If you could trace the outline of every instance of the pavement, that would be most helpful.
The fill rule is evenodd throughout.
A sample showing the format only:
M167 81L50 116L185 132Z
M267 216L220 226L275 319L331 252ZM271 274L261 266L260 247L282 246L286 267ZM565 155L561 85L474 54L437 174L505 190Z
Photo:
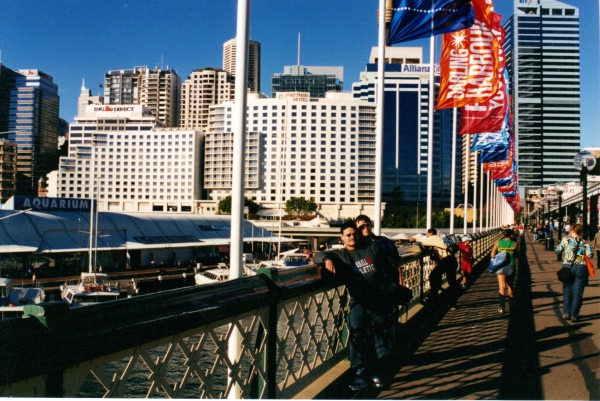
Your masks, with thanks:
M484 259L476 268L476 280L459 299L456 310L446 308L435 310L424 308L405 323L399 341L398 354L387 363L386 389L382 390L368 389L354 394L348 390L349 372L337 377L322 393L310 398L321 399L478 399L600 400L600 271L585 289L579 323L562 321L562 286L555 274L561 264L553 250L546 250L544 244L533 243L531 234L527 233L522 239L515 283L515 308L504 314L498 314L498 286L496 276L486 271L489 259Z

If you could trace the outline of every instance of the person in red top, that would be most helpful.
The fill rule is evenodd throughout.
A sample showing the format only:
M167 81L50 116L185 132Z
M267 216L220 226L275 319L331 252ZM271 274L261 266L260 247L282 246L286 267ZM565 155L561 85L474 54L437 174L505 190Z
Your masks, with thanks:
M459 248L461 255L461 266L462 278L461 287L463 291L466 291L473 269L473 249L471 245L471 238L468 236L464 236L460 239L463 241L457 244Z

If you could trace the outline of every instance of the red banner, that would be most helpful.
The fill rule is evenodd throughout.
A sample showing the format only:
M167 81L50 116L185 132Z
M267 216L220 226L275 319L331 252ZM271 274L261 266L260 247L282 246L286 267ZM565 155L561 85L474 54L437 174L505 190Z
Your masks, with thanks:
M502 29L500 25L501 16L492 12L492 25L486 22L486 17L478 14L478 9L474 7L476 20L471 28L456 32L443 35L442 53L440 63L441 73L437 109L457 107L462 107L470 104L486 102L496 94L500 85L499 79L501 68L502 47L500 41Z

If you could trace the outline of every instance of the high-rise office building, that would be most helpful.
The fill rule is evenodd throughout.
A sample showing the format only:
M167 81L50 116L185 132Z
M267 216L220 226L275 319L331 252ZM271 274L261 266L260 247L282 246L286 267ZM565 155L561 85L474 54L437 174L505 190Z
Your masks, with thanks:
M17 150L18 146L15 142L10 142L0 139L0 203L3 203L16 194L17 174Z
M281 92L309 92L311 98L324 98L326 92L330 91L339 92L343 91L343 67L334 67L304 66L298 65L296 66L285 66L283 74L274 74L272 78L272 97L276 97L276 93Z
M248 59L248 91L251 93L260 93L261 87L260 77L261 71L261 45L259 41L249 40ZM235 77L236 61L236 54L237 40L234 38L224 43L223 48L223 69Z
M137 67L126 70L112 70L105 74L104 83L104 104L111 105L145 105L165 126L174 127L179 126L179 113L181 80L176 71L168 67L164 70L159 68L153 69L146 67Z
M457 197L461 193L459 177L455 183L451 183L452 159L452 109L435 110L433 118L434 130L434 144L428 143L428 128L431 121L428 106L429 96L429 64L422 64L422 48L386 47L385 82L385 96L383 146L382 197L384 201L390 200L394 193L402 192L404 201L412 205L427 202L427 170L433 168L433 202L437 207L448 206L450 202L451 186L455 185ZM369 63L365 71L361 73L360 82L353 83L352 91L355 98L367 100L372 104L376 102L377 62L377 47L372 49ZM460 163L461 138L457 138L456 175L460 177L461 168ZM428 164L428 147L433 145L433 165ZM439 66L435 65L436 83L439 78Z
M18 144L17 167L17 194L37 196L38 181L48 173L56 169L58 164L58 144L59 104L58 87L53 81L52 77L38 70L29 69L27 70L17 70L18 75L15 80L15 86L10 95L9 122L7 140Z
M234 99L235 85L233 77L229 72L219 69L209 68L194 70L181 87L180 127L187 128L201 129L208 126L209 110L210 106Z
M104 98L100 94L96 95L97 96L92 95L92 90L85 87L85 81L83 81L82 84L80 95L78 99L78 112L77 116L80 117L84 116L86 112L86 107L89 105L104 105Z
M86 115L75 118L75 122L70 124L69 156L60 158L57 191L58 197L77 198L90 198L95 192L99 210L153 212L151 211L192 212L194 200L199 199L202 184L201 169L201 135L198 131L166 127L143 105L119 106L90 106L86 107Z
M311 99L308 92L279 93L276 98L266 98L254 93L248 96L248 108L245 170L245 196L252 199L266 209L277 209L293 197L311 199L319 205L319 213L328 219L338 221L346 217L354 217L362 212L367 203L371 208L374 200L375 154L375 105L352 97L350 93L329 93L325 98ZM211 117L205 140L205 159L204 180L209 199L217 201L231 194L233 161L232 102L211 106Z
M7 132L9 128L9 112L11 100L11 93L15 87L16 83L16 79L19 75L17 72L5 66L0 61L0 132Z
M580 149L580 65L579 8L554 0L514 0L514 15L505 23L507 67L511 76L511 83L515 137L517 153L519 187L545 187L558 181L576 181L579 173L572 166L573 157Z

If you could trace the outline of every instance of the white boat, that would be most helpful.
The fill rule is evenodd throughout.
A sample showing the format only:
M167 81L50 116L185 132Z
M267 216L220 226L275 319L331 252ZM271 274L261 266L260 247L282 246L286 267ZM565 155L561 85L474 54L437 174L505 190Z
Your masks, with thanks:
M209 269L201 272L196 273L194 277L196 285L201 285L214 283L219 282L227 281L230 277L230 270L225 263L219 263L217 268L213 269ZM243 272L243 276L249 276L256 275L256 271L260 264L252 264L244 263Z
M226 267L225 263L219 263L217 269L209 269L195 274L195 281L196 285L201 285L214 283L221 282L228 280L230 276L230 269Z
M268 268L272 267L281 268L289 268L293 267L304 266L310 264L310 256L306 254L300 252L298 248L286 252L282 252L277 260L265 261L260 262L259 268Z
M0 318L3 319L13 317L18 317L22 315L25 306L39 304L45 302L45 294L43 288L23 287L12 288L12 279L4 278L0 278Z
M72 284L67 283L61 287L62 292L61 295L62 299L72 307L76 307L85 306L101 302L116 300L120 298L120 287L118 282L111 282L107 274L101 273L82 273L79 282Z

